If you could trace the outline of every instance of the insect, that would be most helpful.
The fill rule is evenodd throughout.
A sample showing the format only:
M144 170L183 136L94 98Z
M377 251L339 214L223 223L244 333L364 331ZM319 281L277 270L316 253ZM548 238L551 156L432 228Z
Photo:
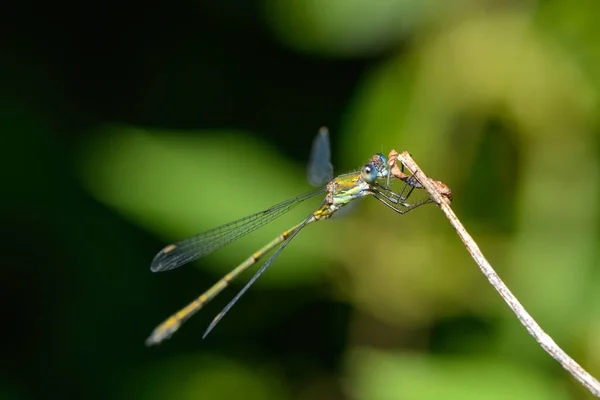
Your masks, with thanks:
M406 201L415 188L421 188L420 183L411 177L404 180L404 185L399 194L388 189L390 175L386 157L378 152L358 171L346 174L333 178L333 168L330 161L329 135L326 128L321 128L313 143L308 170L308 179L311 184L320 188L285 201L262 211L201 233L165 247L154 258L150 268L154 272L171 270L208 255L259 228L286 213L304 201L325 194L322 204L300 222L282 233L254 253L202 294L156 327L146 341L147 346L157 344L169 337L188 319L229 285L229 283L279 245L275 252L262 266L249 281L214 319L203 334L204 339L238 300L272 263L298 233L309 224L330 218L339 210L356 199L368 196L372 196L399 214L403 214L431 200L429 199L410 205ZM386 185L378 183L380 179L386 179Z

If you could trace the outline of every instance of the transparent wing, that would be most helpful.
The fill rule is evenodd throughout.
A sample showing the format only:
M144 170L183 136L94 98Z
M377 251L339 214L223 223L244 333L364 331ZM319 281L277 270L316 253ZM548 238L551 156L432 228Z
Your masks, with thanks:
M320 186L324 185L333 179L333 167L331 163L331 157L329 137L328 129L325 127L321 127L313 142L308 167L308 182L314 186Z
M168 245L159 252L152 261L151 270L155 272L174 269L205 256L253 231L286 213L303 201L326 192L326 188L321 188L275 205L265 210L204 232L198 234L173 244Z
M312 218L314 214L311 214L296 228L277 250L254 275L250 280L236 295L218 315L213 320L204 333L202 337L204 339L220 321L240 298L265 271L297 234L309 223L316 220Z

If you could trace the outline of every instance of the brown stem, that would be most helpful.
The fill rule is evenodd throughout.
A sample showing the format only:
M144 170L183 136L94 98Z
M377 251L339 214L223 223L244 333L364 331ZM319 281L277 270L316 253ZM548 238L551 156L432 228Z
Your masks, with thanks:
M405 180L411 177L404 173L402 168L398 167L397 161L411 173L428 192L433 200L442 210L482 272L515 314L519 320L545 351L557 361L596 397L600 397L600 383L559 347L549 335L545 333L539 325L521 304L504 283L486 259L473 239L468 233L450 207L450 201L452 197L451 191L445 184L428 178L422 171L407 152L399 154L393 149L388 156L392 174L399 179Z

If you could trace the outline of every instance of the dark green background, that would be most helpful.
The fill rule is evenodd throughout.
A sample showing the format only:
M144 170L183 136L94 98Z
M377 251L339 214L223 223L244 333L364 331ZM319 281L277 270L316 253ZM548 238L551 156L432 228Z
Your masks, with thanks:
M148 271L153 255L167 243L243 216L308 190L304 172L312 139L321 125L329 125L336 173L358 169L373 153L408 149L428 174L453 188L455 209L496 269L547 332L592 374L600 375L600 273L598 267L599 190L598 99L600 92L600 7L593 1L461 1L229 1L217 2L170 2L158 6L109 2L64 5L24 2L3 7L0 51L0 129L3 139L3 257L0 279L2 317L0 399L74 398L97 399L438 399L583 399L591 396L537 346L484 279L434 205L400 217L372 199L360 203L352 215L306 228L205 341L200 339L205 327L252 274L245 275L159 347L147 348L142 344L155 325L199 294L261 244L306 215L318 200L243 242L182 270L158 274Z

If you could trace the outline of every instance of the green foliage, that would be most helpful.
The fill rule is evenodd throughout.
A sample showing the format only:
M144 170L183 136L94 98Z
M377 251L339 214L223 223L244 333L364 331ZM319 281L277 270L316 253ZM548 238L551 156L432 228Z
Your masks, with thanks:
M583 399L591 396L538 347L482 276L435 206L427 206L400 217L370 198L360 203L350 216L312 225L302 232L205 341L200 341L202 330L251 275L250 270L160 347L148 349L142 343L154 325L188 302L266 242L311 213L320 200L298 207L285 217L188 268L153 275L148 268L154 253L168 243L250 214L307 191L305 163L310 142L321 124L331 125L335 173L358 169L373 153L408 150L431 177L446 182L454 192L454 208L497 271L541 325L570 354L595 376L600 376L600 269L598 265L600 172L597 132L600 85L598 2L553 0L526 5L489 1L262 1L251 9L235 0L210 6L173 3L186 12L170 21L167 14L150 10L146 28L127 29L109 48L125 49L106 59L122 74L104 89L90 76L82 89L70 65L58 67L60 79L48 72L61 52L19 43L14 49L34 49L31 61L15 50L4 58L0 71L12 84L0 97L0 128L5 134L5 211L9 243L0 291L8 299L4 379L0 380L0 397L23 399L54 396L85 398L401 399Z

